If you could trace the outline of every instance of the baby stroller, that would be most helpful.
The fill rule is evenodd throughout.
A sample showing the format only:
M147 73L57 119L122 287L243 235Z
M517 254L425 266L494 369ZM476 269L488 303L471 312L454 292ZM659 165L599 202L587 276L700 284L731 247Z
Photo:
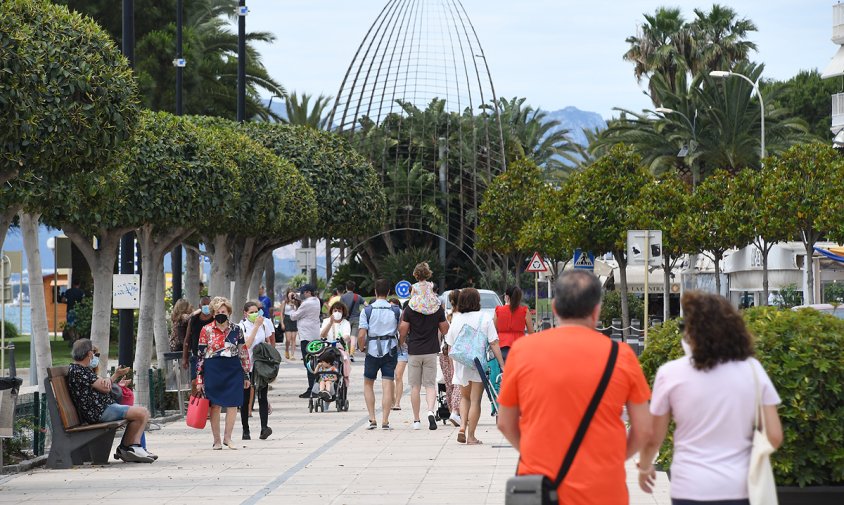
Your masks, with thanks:
M349 411L349 402L347 398L348 390L348 376L349 370L346 365L346 361L344 344L340 341L314 340L309 343L306 348L306 364L308 371L316 375L316 379L308 403L309 412L324 412L329 405L333 402L337 411ZM319 383L323 377L329 375L334 376L333 391L329 391L331 397L325 398L319 396L320 388ZM317 371L317 367L322 357L328 357L337 371Z
M491 416L497 416L498 412L498 396L503 376L503 372L500 367L497 360L493 357L492 359L487 358L487 363L482 364L479 358L474 359L475 367L479 373L483 382L487 395L492 407Z

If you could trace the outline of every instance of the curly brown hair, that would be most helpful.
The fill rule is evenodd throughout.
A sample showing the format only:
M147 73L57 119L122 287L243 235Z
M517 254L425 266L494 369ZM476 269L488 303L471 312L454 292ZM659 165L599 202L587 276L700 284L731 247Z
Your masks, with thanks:
M329 313L330 314L337 310L341 310L343 319L348 319L349 313L349 309L342 301L338 301L332 304L330 308Z
M721 363L732 361L742 361L753 355L753 338L736 308L724 297L699 291L691 291L684 293L681 302L684 313L685 334L692 347L693 366L699 370L709 370Z

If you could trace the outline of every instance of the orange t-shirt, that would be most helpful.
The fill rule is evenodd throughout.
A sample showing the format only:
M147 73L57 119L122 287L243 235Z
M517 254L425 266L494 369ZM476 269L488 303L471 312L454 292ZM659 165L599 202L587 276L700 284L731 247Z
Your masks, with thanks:
M588 405L597 387L609 356L611 341L602 333L583 327L569 326L551 329L522 337L512 345L505 367L499 401L502 406L520 408L521 455L518 474L542 474L554 479ZM576 455L573 464L559 489L559 503L587 505L596 504L608 505L627 504L629 500L624 465L626 453L626 432L621 416L624 403L644 403L649 400L650 391L636 356L628 345L621 344L616 364L606 391Z

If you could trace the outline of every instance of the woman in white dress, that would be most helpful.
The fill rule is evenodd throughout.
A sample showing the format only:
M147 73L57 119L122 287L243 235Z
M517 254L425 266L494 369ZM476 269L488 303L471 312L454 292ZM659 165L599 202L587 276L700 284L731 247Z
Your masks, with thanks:
M460 291L457 307L457 312L453 314L449 330L445 337L446 345L444 353L453 345L457 337L465 326L480 330L485 335L492 351L499 364L503 368L503 360L498 341L498 336L492 316L480 312L480 295L477 289L467 288ZM483 381L474 366L466 366L459 362L452 360L454 369L452 383L459 386L461 390L460 416L463 421L463 425L458 435L458 442L473 445L483 443L475 437L475 431L480 417L483 388Z

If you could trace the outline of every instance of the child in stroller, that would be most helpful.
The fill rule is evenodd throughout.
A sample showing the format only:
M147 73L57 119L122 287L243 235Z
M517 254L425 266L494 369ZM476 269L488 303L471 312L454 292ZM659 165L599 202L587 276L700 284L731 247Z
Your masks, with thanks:
M344 349L343 341L314 340L310 342L306 348L307 364L308 370L317 376L308 405L309 412L324 411L330 403L334 401L337 411L348 411L349 407L348 394L348 383L350 368Z

